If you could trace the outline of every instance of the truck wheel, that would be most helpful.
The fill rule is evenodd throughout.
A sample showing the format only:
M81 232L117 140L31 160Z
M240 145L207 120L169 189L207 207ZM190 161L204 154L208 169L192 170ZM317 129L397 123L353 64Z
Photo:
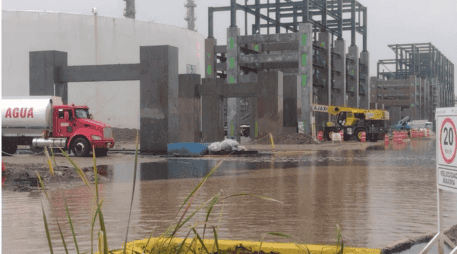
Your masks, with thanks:
M73 152L76 157L86 157L89 155L91 148L89 143L85 138L79 137L73 142L72 149Z
M101 157L106 156L108 152L108 148L95 148L95 154L97 157Z
M31 145L30 149L33 153L37 153L38 154L44 151L44 149L42 148L33 148Z
M17 150L17 144L15 140L9 139L2 139L2 155L9 156L14 154Z

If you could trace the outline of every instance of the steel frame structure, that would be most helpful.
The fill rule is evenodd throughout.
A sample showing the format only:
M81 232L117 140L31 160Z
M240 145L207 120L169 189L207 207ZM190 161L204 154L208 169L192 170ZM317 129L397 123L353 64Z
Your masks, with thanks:
M223 7L208 7L208 38L213 38L213 32L214 12L231 11L231 27L236 26L236 11L240 10L245 12L245 23L247 27L247 13L251 14L255 16L255 22L252 29L252 34L260 33L261 28L267 28L267 35L270 31L269 27L275 27L275 33L280 33L280 27L284 28L288 31L296 32L299 23L303 23L308 22L313 24L314 28L314 33L327 31L339 39L342 39L343 31L351 31L351 46L356 46L356 32L363 36L363 52L367 52L367 8L355 0L297 0L299 1L286 0L282 2L279 0L274 0L276 3L270 3L270 0L266 3L260 3L260 0L255 0L255 4L247 5L239 5L235 0L231 0L231 5ZM351 13L351 18L347 19L343 19L343 13ZM280 22L286 18L292 18L293 22ZM261 13L261 9L267 9L267 16ZM261 19L268 22L265 24L260 24ZM276 14L274 19L269 16L272 13ZM247 35L247 28L245 29L245 35Z
M294 129L298 131L300 124L309 136L323 126L330 116L324 114L314 113L311 106L313 103L368 108L369 104L368 70L369 54L367 50L367 8L355 0L265 0L255 1L249 6L245 0L243 5L234 0L230 0L230 6L208 8L208 37L205 41L205 62L207 70L206 79L223 79L229 84L237 84L245 82L256 82L259 73L277 70L288 77L285 83L284 97L288 102L284 115L288 117L284 124L284 130L290 131ZM251 99L245 100L248 106L242 111L239 98L228 98L223 107L227 107L227 116L223 113L222 117L227 119L227 124L236 129L228 137L239 139L238 133L240 118L246 118L251 126L256 126L262 115L249 117L248 110L255 112L256 102L251 105ZM230 11L230 26L227 30L227 45L218 45L213 33L214 12ZM245 30L242 36L237 25L237 10L244 11ZM351 31L351 43L346 53L346 43L343 37L343 31ZM356 33L363 35L363 46L361 52L356 44ZM255 18L250 36L248 32L249 28L247 14L252 14ZM270 27L275 27L275 34L270 34ZM257 136L251 130L251 137Z
M377 78L383 80L390 80L395 79L400 80L409 79L410 76L414 76L427 79L434 84L439 91L440 95L444 100L439 103L438 107L443 106L454 106L454 86L455 82L454 73L454 64L431 43L417 43L415 44L398 44L388 45L395 53L395 59L378 60L377 67ZM380 67L382 64L388 71L380 71Z

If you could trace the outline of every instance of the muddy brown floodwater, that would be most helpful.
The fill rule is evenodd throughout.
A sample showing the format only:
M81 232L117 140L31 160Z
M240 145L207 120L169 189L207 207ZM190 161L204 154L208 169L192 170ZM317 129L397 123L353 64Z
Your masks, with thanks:
M219 217L222 212L219 235L219 239L248 240L259 241L266 232L280 232L292 235L306 243L319 244L332 244L336 242L335 225L341 225L345 246L383 248L402 239L415 238L435 231L437 222L435 152L435 140L414 140L401 147L370 146L364 150L344 150L318 151L291 157L229 157L205 184L195 200L196 204L208 200L218 192L225 196L242 192L271 197L284 203L282 204L252 197L236 197L217 204L210 218L210 227L217 226ZM62 193L66 197L77 236L80 251L90 251L90 221L94 206L91 190L86 186L76 186L71 188L50 190L50 204L40 191L18 192L3 189L2 225L2 253L49 253L42 217L41 200L44 205L50 228L54 248L60 253L63 249L55 220L61 223L66 241L73 253L74 246L65 213ZM185 198L218 161L213 158L171 158L159 161L143 163L139 168L129 232L129 240L147 238L155 226L154 237L163 232L172 222L176 222L176 212ZM100 194L104 201L103 209L110 248L120 248L125 235L133 183L133 163L128 162L103 165L104 175L109 181L101 185ZM447 229L457 223L457 195L444 192L444 224ZM192 225L205 218L205 213L200 213L188 223ZM286 241L276 237L267 236L266 241ZM184 237L187 231L178 232L178 237ZM210 238L211 231L207 231L206 238Z

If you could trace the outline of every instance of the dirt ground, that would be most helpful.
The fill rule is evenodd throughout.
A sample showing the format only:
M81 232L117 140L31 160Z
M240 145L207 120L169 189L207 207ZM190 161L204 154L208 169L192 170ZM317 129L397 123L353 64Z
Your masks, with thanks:
M281 144L316 144L318 143L314 141L312 137L303 133L293 133L295 134L290 134L286 136L280 138L280 140L276 143Z
M5 175L6 179L2 187L3 190L24 191L29 191L38 190L36 186L38 184L36 171L38 171L47 189L52 189L57 187L64 188L69 188L74 186L83 184L82 180L73 166L62 154L56 154L55 158L57 166L54 170L56 176L51 176L48 165L43 155L23 154L17 153L12 156L2 156L2 161L4 162L6 170ZM96 165L108 165L130 163L134 163L134 153L124 154L126 153L109 152L107 157L96 158ZM94 178L93 171L93 162L92 157L81 158L70 155L70 157L80 169L86 169L85 175L89 181L93 182ZM138 163L160 161L165 159L159 156L140 156L138 158ZM110 180L100 175L100 182L107 182Z

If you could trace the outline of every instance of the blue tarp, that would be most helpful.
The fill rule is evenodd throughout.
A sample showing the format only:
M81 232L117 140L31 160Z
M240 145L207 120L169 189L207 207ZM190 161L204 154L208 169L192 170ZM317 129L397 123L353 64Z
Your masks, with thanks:
M167 145L167 150L168 154L172 154L174 155L176 154L180 156L198 156L203 155L208 153L208 147L211 143L171 143Z

